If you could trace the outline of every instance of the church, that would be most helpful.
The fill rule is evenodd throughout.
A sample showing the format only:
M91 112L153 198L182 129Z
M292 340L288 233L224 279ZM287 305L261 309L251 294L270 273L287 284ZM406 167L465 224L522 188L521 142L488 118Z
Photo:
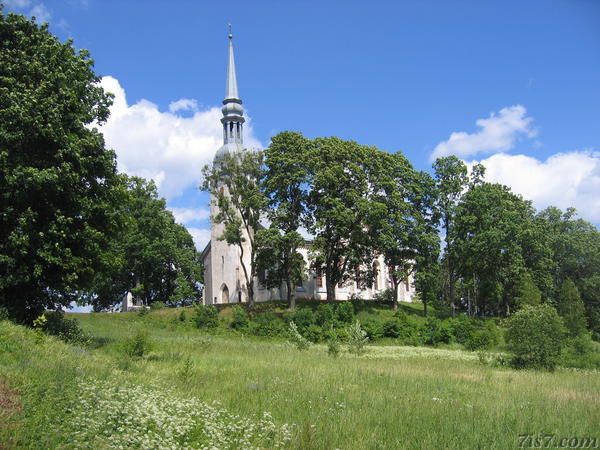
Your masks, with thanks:
M247 301L245 279L240 262L240 248L218 239L223 235L224 225L212 222L210 240L202 252L205 285L203 295L203 303L208 305L213 304L240 303ZM222 108L223 144L215 155L215 162L227 153L244 152L243 139L244 110L238 91L233 44L233 35L229 33L229 56L226 85L226 92ZM364 299L373 299L375 295L392 286L383 257L380 256L373 261L376 276L371 286L361 285L353 281L342 282L337 286L335 296L337 300L349 300L352 296ZM295 287L296 299L307 299L326 300L326 287L324 276L310 271L302 284ZM254 294L256 302L287 299L285 284L277 288L267 289L260 278L254 279ZM410 302L414 300L415 293L413 276L411 274L398 290L398 301ZM303 256L309 268L310 264L308 257L311 241L306 239L305 244L298 250ZM243 251L245 267L250 267L250 248ZM211 198L211 218L217 214L216 207Z

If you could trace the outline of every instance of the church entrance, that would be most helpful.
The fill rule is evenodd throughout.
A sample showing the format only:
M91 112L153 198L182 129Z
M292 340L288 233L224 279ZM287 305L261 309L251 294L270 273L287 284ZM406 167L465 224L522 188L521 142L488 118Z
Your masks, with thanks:
M222 289L222 303L229 303L229 291L226 285L224 285Z

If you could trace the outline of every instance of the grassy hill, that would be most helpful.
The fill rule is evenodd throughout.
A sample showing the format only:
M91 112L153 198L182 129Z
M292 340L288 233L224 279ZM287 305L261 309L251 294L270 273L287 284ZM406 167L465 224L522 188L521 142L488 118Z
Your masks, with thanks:
M205 333L192 327L193 312L188 308L181 320L181 309L163 309L141 316L136 313L74 315L92 340L86 348L73 346L4 321L0 323L0 404L4 409L0 416L0 446L59 448L139 448L215 446L219 448L261 447L266 448L518 448L520 434L600 439L600 375L593 371L561 369L553 373L514 370L481 364L476 353L445 348L405 347L385 340L386 346L369 346L364 357L343 352L338 359L330 357L324 344L313 345L308 351L300 351L279 339L261 338L239 333ZM151 346L141 358L127 355L135 335L143 341L145 333ZM227 308L220 313L225 317L232 312Z

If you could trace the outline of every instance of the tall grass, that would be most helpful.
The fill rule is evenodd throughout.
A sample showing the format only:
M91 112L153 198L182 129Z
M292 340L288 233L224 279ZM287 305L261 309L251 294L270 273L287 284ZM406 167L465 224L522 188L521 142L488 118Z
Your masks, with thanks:
M253 445L268 447L276 443L292 448L515 448L520 434L555 434L561 437L599 437L600 409L600 374L589 371L558 370L554 373L512 370L481 365L476 355L460 351L392 346L380 347L367 346L365 356L354 356L345 351L337 358L330 358L325 345L316 345L303 352L285 343L245 337L209 335L177 324L179 311L160 310L141 318L134 314L95 314L76 316L84 330L93 336L95 349L81 350L47 338L37 345L33 333L3 322L0 329L0 372L21 395L25 412L19 428L18 442L25 446L46 439L48 446L60 446L61 441L43 424L66 417L56 405L60 396L69 397L77 390L75 384L90 377L112 383L119 381L177 398L192 399L208 405L215 401L228 413L257 424L268 411L279 437L269 442L257 436ZM137 328L146 329L153 344L151 352L140 358L130 358L123 354L122 341L131 337ZM53 399L45 399L41 392L54 391ZM289 432L291 441L280 437Z

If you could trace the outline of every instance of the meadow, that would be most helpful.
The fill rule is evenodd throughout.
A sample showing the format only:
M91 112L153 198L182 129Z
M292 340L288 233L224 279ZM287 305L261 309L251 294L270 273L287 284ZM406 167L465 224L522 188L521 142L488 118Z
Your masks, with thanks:
M185 320L180 321L181 309L163 309L141 316L136 313L71 315L92 338L88 347L77 347L4 321L0 323L0 396L4 396L0 442L6 447L57 448L296 448L308 449L479 448L519 448L521 435L553 435L560 438L598 439L600 419L600 374L595 371L558 368L555 372L519 371L483 363L477 353L446 348L407 347L395 345L369 345L364 356L356 356L344 351L336 359L328 355L326 345L314 345L304 352L281 340L236 334L211 334L195 329L191 322L192 311L188 309ZM146 333L151 346L142 357L128 356L123 345L139 332Z

